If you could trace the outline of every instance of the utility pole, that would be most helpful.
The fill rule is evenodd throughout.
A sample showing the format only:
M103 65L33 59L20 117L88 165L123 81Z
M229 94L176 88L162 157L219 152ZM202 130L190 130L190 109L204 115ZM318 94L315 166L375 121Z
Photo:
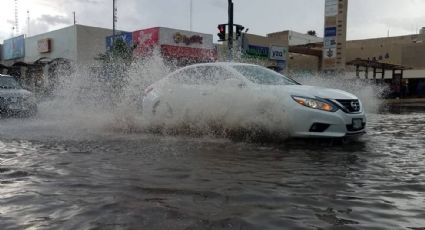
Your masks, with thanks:
M31 36L30 35L30 13L28 9L27 11L27 37Z
M117 22L116 18L117 20L116 15L117 11L116 6L116 0L113 0L113 39L112 37L113 42L113 46L115 45L116 27L116 20Z
M18 16L19 18L18 13L18 0L13 1L15 2L15 29L18 35L20 33L19 31L19 27Z
M74 10L73 12L73 23L75 26L76 22L76 14Z
M227 61L232 61L233 59L233 21L233 4L232 0L228 0L228 58L229 60Z
M193 29L193 22L192 24L193 20L193 0L190 0L190 31L194 30Z

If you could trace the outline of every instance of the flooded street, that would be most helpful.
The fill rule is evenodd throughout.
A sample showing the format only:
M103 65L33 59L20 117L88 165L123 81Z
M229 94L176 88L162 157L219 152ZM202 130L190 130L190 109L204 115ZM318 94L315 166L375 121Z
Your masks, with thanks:
M346 144L334 143L327 141L285 141L281 143L262 144L239 142L209 137L161 136L143 133L124 133L111 130L100 132L89 132L84 129L72 129L72 125L60 127L36 120L0 119L0 229L425 229L425 122L425 112L410 113L369 115L368 133L358 141Z

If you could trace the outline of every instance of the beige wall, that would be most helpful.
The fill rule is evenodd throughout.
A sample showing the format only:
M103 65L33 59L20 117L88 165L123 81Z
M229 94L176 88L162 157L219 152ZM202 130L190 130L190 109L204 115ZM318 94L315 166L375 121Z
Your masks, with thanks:
M425 69L425 63L424 59L425 51L425 34L419 34L415 35L411 35L394 37L357 40L347 42L347 62L357 58L366 59L372 59L375 57L377 61L392 64L403 65L415 68L420 68Z
M288 64L288 68L289 72L310 72L314 73L318 71L319 71L319 58L315 56L299 54L291 53L290 52Z
M112 35L112 30L108 29L93 27L84 26L78 25L77 28L77 62L80 64L88 65L98 62L94 59L98 54L106 52L106 37Z

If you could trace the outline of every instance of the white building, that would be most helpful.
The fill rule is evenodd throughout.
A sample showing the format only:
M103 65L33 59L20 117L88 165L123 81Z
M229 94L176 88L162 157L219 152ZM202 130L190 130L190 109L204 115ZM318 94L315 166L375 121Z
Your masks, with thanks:
M53 60L59 58L69 60L78 64L84 64L88 65L95 62L95 58L98 54L106 52L106 37L112 35L112 30L108 29L78 25L72 25L72 26L57 30L34 36L25 39L25 53L24 62L28 63L32 63L43 58L50 60Z

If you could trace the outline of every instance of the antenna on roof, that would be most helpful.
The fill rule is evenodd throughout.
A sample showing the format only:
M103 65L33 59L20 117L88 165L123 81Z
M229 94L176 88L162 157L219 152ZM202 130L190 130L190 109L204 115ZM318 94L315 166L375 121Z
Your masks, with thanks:
M30 13L28 9L27 11L27 37L31 36L30 35Z
M18 0L15 0L15 29L17 33L18 34L19 34L19 30L18 15Z

